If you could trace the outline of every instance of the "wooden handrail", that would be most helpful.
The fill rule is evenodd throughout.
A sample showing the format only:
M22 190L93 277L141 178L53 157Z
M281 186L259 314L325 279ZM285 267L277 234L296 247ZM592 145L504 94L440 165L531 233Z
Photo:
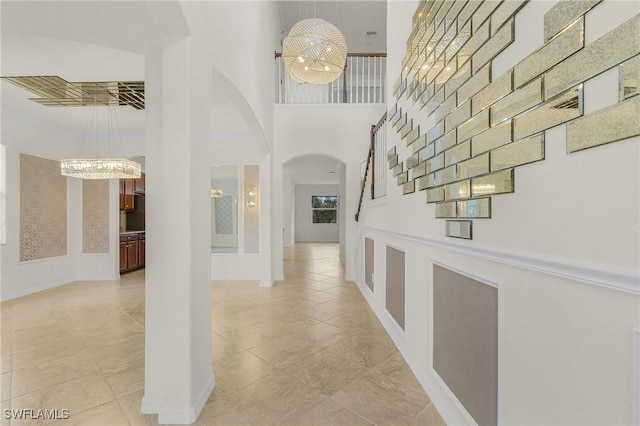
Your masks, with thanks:
M376 134L386 120L388 114L385 112L376 125L371 125L370 134L370 146L369 148L363 181L363 185L361 189L357 211L355 215L355 220L358 221L362 206L369 169L371 166L371 198L375 199L375 156Z

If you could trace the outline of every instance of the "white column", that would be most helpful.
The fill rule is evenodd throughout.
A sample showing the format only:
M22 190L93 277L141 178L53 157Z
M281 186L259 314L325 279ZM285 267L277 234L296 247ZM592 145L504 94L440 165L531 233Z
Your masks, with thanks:
M147 215L146 306L145 393L142 405L143 413L158 413L160 423L189 424L195 420L214 387L215 381L211 365L210 242L209 152L210 142L211 83L210 66L192 38L169 39L147 56L145 83L146 107L146 189Z
M272 154L265 154L260 161L260 230L259 243L260 247L261 273L260 287L271 287L275 280L281 280L282 278L275 274L272 248L273 226L274 218L277 214L271 206L281 206L281 203L273 202L274 191L273 179L272 158Z
M273 270L273 275L275 280L284 280L284 273L283 258L284 254L283 225L283 215L282 211L283 197L283 189L282 162L277 154L271 154L271 182L273 206L278 206L272 210L271 231L271 259ZM273 150L276 151L278 149L274 146Z

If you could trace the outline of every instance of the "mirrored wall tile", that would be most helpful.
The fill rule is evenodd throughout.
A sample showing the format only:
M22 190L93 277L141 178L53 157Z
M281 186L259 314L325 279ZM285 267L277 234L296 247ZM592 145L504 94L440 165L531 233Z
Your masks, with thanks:
M491 122L492 126L507 120L528 109L542 102L542 78L539 78L516 90L491 106Z
M394 103L392 107L388 110L387 115L387 119L388 121L392 121L395 116L398 112L398 107L397 103Z
M477 176L489 173L489 152L479 156L459 163L457 165L457 173L458 179L463 179Z
M475 73L512 43L514 39L515 30L514 29L514 19L511 18L495 33L478 51L474 53L472 62L473 66L473 72Z
M420 126L418 125L413 128L413 130L406 135L406 139L407 143L408 146L414 143L420 136Z
M619 99L620 101L636 95L640 93L640 54L620 65L619 69L620 77L619 75L620 87L620 95Z
M475 13L473 15L472 22L474 31L478 28L485 22L496 8L501 4L501 0L485 0Z
M392 92L394 95L394 97L397 93L402 83L402 75L398 77L398 78L394 83L392 87ZM403 61L403 65L407 65L404 63Z
M435 185L435 173L434 173L427 175L423 176L418 179L417 180L418 190L423 190L434 187Z
M528 56L514 67L514 87L517 88L550 69L555 65L579 50L584 46L584 19L582 18L575 22L556 37L536 51Z
M411 144L412 152L415 153L423 149L426 145L427 141L426 134L423 134Z
M437 202L440 201L444 201L444 188L445 187L441 186L439 187L431 188L426 190L426 193L427 203Z
M389 168L391 169L395 168L398 164L399 158L398 160L398 155L396 155L390 160L389 161Z
M423 149L419 151L419 162L423 162L429 159L435 155L435 144L430 144Z
M438 154L448 149L453 146L457 143L457 132L455 129L438 139L435 143L435 153Z
M449 1L445 1L438 11L438 12L435 17L435 22L437 23L443 20L449 11L452 6L454 2Z
M413 119L409 119L406 125L401 128L400 131L400 136L401 138L405 138L413 129Z
M491 198L487 197L488 198L482 198L460 201L457 202L457 217L462 218L491 218Z
M427 173L431 173L432 172L440 169L444 167L444 153L435 156L431 158L426 161L427 167Z
M603 0L581 0L579 1L562 1L558 2L544 14L544 37L545 41L550 39L578 18Z
M486 109L475 115L468 121L460 125L457 129L457 137L458 143L465 141L473 136L478 134L489 127L489 111L490 110Z
M483 89L473 96L472 101L472 113L475 114L491 105L510 93L512 90L512 80L513 70L509 70Z
M528 111L518 116L514 120L514 138L517 140L550 128L578 117L582 115L582 84L577 87L570 90L534 109Z
M394 116L394 117L391 122L393 127L395 127L398 122L403 118L402 108L400 107Z
M552 97L594 76L615 66L636 55L640 52L640 13L595 41L557 65L545 74L545 99Z
M460 50L458 54L459 65L466 64L468 60L472 58L489 39L490 35L489 24L488 20L485 24L480 27L477 31L473 31L473 35L471 37Z
M488 64L481 69L472 77L461 86L457 92L458 102L461 103L465 102L468 100L479 91L485 87L490 83L490 76L491 68L490 64Z
M456 202L446 202L442 203L436 203L436 218L457 218L456 208L457 208Z
M531 137L519 140L491 151L491 170L492 172L543 160L545 155L544 146L544 134L542 133Z
M415 191L415 181L411 181L404 183L402 187L402 191L403 195L405 195L416 192Z
M471 196L471 189L470 180L466 180L449 184L444 186L445 190L445 200L455 200L459 199L468 198Z
M469 140L457 145L450 149L445 152L445 166L449 166L456 163L463 161L471 157L471 141Z
M407 80L405 79L403 79L401 84L396 95L395 94L396 99L400 99L402 96L406 91L407 87Z
M426 163L420 163L415 167L410 170L410 180L414 180L425 175L426 171Z
M446 236L449 237L465 239L472 239L472 220L446 220Z
M471 76L471 67L470 62L467 61L465 64L463 64L453 76L451 76L445 85L445 97L453 96L460 86L466 82Z
M461 0L453 2L452 1L453 4L446 16L446 21L451 21L457 18L464 7L465 7L468 0Z
M508 169L480 177L472 178L471 191L471 196L474 197L482 197L481 196L513 192L514 187L513 180L513 169Z
M426 110L428 117L444 102L444 88L440 88L426 103Z
M509 0L503 2L495 11L491 16L491 35L495 34L498 30L507 20L513 16L526 4L528 0Z
M454 58L467 41L471 38L471 24L469 23L463 27L459 27L459 30L455 38L455 42L451 43L446 49L445 54L447 58ZM461 69L465 62L460 62L459 65L460 65L459 69Z
M430 143L434 141L440 137L444 134L444 121L441 121L438 123L427 132L427 143Z
M567 124L567 152L569 153L640 135L640 97L636 96L623 102L574 120Z
M512 141L512 120L507 121L496 125L477 135L472 138L472 156L476 156L482 153L506 144Z
M404 184L404 183L408 182L408 171L401 173L397 176L397 184L400 185Z
M410 156L406 161L408 170L416 166L419 162L419 154L417 153Z
M455 182L457 178L456 175L456 169L455 165L443 169L435 172L435 185L441 185L450 183Z
M471 117L471 101L469 100L450 113L445 119L445 131L449 132L454 129L463 122L467 120Z
M435 111L435 115L434 116L436 121L440 121L450 114L457 106L457 100L456 96L452 96L448 98L448 99L441 103Z
M458 21L459 25L467 22L482 3L479 1L475 1L471 0L468 1L458 17Z
M390 149L388 150L387 155L387 160L392 160L395 156L396 158L396 147L395 145Z
M394 177L400 175L403 171L403 164L404 163L400 162L392 169L392 174Z

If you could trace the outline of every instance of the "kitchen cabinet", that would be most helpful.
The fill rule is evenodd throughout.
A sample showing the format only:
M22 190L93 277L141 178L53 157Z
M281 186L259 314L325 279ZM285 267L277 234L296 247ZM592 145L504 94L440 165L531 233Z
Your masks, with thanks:
M135 200L134 195L139 194L145 194L145 177L144 172L139 179L120 179L120 211L133 211L135 208Z
M146 242L145 233L140 233L139 235L138 248L138 261L139 267L141 267L145 266L145 261L146 253L145 251L146 247L145 240Z
M122 273L134 270L144 266L145 260L145 250L144 243L145 245L144 233L128 233L120 235L120 272Z

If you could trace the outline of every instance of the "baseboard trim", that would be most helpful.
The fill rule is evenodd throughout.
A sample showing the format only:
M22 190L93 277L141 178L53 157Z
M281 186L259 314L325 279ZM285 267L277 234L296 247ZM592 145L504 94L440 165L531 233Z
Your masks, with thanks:
M46 290L54 288L74 282L76 280L72 278L64 279L57 280L50 282L41 284L31 287L19 290L11 293L5 294L4 293L0 295L0 301L2 302L25 296Z
M259 284L259 287L264 288L269 288L273 286L274 282L275 281L269 280L261 280Z
M141 409L142 414L158 414L160 410L161 406L161 401L157 399L153 399L146 396L144 396L142 400Z
M215 375L212 373L207 381L195 403L192 407L185 409L161 409L158 414L158 423L163 424L189 424L194 423L197 419L204 406L215 386Z

